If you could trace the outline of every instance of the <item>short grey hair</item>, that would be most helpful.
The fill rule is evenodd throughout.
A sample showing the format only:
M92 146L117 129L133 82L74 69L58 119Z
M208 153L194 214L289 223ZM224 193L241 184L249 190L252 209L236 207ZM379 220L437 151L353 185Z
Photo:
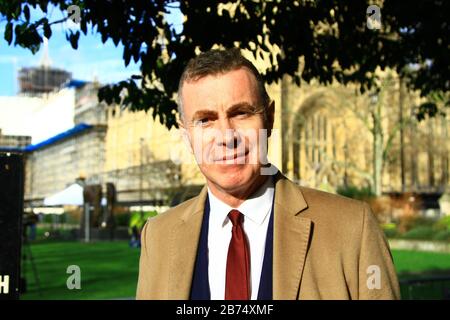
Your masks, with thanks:
M187 81L196 81L206 76L224 73L242 68L247 68L255 77L257 82L260 101L262 103L264 120L267 121L267 109L270 102L270 99L265 88L264 81L260 73L252 63L242 55L239 48L232 48L223 50L219 49L212 50L202 53L196 57L191 59L186 66L180 78L178 89L178 111L181 119L184 119L184 116L182 102L182 92L183 84Z

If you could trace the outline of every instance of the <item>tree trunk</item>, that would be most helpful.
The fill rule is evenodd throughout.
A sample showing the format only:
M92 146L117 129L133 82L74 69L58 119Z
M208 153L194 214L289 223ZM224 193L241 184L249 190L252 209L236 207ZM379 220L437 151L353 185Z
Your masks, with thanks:
M380 196L382 192L381 188L382 186L382 178L383 156L383 139L381 119L381 107L378 101L375 107L374 105L374 111L372 112L373 124L372 132L373 136L373 191L376 196Z
M401 185L401 190L403 193L406 191L405 172L405 161L404 140L404 133L403 124L400 128L400 163ZM399 78L399 120L401 124L403 121L403 112L404 98L403 83L401 75Z

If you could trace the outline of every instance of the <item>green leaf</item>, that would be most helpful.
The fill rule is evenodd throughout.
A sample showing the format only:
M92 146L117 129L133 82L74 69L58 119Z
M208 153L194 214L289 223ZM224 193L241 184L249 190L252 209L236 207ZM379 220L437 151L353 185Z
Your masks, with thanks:
M80 24L80 28L84 35L88 34L87 33L87 23L85 19L81 19Z
M123 57L125 65L125 66L129 66L128 65L131 59L131 50L127 48L124 48Z
M9 43L7 44L10 45L12 41L13 30L13 26L12 22L8 22L5 29L5 37L4 35L5 40Z
M43 26L44 30L44 35L47 39L51 39L50 38L52 34L51 26L49 25L48 21L46 21Z
M30 11L28 5L25 5L23 11L26 21L29 22L30 18Z
M72 47L72 48L76 50L78 47L78 42L80 34L80 32L78 31L74 33L72 31L69 36L69 40Z

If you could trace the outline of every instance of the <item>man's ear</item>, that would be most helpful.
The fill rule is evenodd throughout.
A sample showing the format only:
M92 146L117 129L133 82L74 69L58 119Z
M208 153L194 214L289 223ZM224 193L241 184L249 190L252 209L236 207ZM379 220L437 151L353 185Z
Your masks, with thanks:
M267 124L266 124L268 132L268 137L272 136L271 135L274 123L275 107L275 102L272 100L269 104L267 108Z

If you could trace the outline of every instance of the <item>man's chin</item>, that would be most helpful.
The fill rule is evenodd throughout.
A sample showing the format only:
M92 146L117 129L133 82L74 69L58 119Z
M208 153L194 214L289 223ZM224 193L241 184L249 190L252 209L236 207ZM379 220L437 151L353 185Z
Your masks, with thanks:
M234 188L238 188L247 181L246 177L239 175L228 174L228 175L220 177L216 180L221 188L225 189L230 190Z
M213 170L208 170L210 174L205 175L210 176L212 181L224 190L230 191L237 190L244 188L253 180L254 170L253 166L242 164L236 164L232 165L214 165L214 168L208 168Z
M253 165L247 164L215 164L211 167L212 171L209 172L214 172L215 178L222 181L230 181L230 184L239 184L244 183L249 180L251 180L255 173L255 169Z

